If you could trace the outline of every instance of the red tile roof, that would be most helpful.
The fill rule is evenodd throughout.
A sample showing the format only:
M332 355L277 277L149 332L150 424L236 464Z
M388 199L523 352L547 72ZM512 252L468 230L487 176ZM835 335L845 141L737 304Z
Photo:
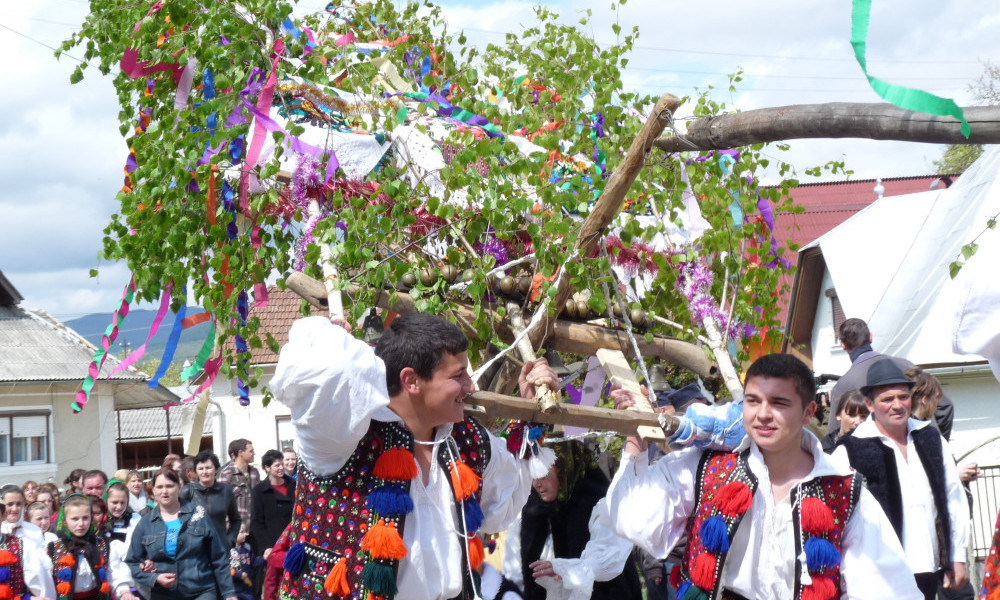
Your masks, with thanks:
M303 316L300 309L303 303L302 298L290 290L282 290L274 286L268 288L268 306L262 307L255 303L250 306L249 317L257 316L260 320L260 328L258 332L262 340L266 339L266 334L270 333L277 341L281 348L288 340L288 332L293 322ZM257 365L272 364L277 362L278 355L270 350L266 344L261 348L251 348L251 363ZM327 316L329 312L308 305L312 315ZM226 342L227 351L234 348L234 340L230 337Z

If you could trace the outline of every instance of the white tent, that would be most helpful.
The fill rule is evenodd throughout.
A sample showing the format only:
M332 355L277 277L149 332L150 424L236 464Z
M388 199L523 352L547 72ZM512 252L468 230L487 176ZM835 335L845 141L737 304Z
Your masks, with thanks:
M1000 147L991 147L951 188L882 198L805 248L820 248L846 316L863 318L868 322L880 352L905 357L917 364L944 365L977 362L989 358L1000 380L1000 244L997 230L987 230L987 220L1000 213ZM979 250L953 281L948 266L960 256L962 247L978 237Z

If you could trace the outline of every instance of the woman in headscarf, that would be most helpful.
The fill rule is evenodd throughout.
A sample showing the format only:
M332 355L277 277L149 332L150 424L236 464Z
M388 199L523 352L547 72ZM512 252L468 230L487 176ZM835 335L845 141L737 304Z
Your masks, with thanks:
M547 476L535 480L532 492L521 514L520 522L513 525L509 533L504 564L504 576L519 586L525 599L572 600L592 599L626 600L641 598L641 587L632 555L633 544L613 533L604 499L610 482L605 474L599 469L593 453L579 441L554 442L549 446L556 452L557 460Z

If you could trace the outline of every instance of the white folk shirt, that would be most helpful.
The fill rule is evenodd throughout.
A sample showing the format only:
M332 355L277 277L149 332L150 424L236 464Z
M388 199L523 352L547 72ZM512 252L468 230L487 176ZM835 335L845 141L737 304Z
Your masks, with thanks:
M665 557L684 534L688 518L694 510L697 469L702 456L701 449L690 448L664 456L651 466L645 453L633 458L625 454L608 493L612 521L619 533L657 557ZM767 468L758 449L748 436L734 452L740 452L749 448L748 465L759 481L750 512L742 520L735 533L721 578L721 589L729 589L747 598L761 600L792 600L795 560L801 561L805 572L805 554L796 557L790 505L788 498L774 505ZM888 598L919 600L923 599L907 567L899 541L878 503L867 490L862 490L860 498L845 529L841 549L842 598L857 600L881 600ZM802 448L813 455L814 468L798 485L821 476L850 474L850 470L833 464L823 452L817 438L807 431L802 432Z
M47 554L45 538L40 528L28 522L22 520L15 523L3 522L0 529L3 533L17 537L21 540L22 550L22 562L25 584L32 596L42 597L52 599L56 597L56 591L55 584L52 578L52 563Z
M928 573L952 566L939 564L939 543L935 526L937 512L924 466L915 448L910 432L928 426L930 422L910 418L908 422L907 445L907 455L905 459L895 442L880 432L873 419L869 418L855 429L852 435L858 438L878 438L894 452L903 504L903 537L902 544L911 573ZM968 503L948 442L942 437L942 450L947 502L951 526L952 562L965 562L970 518ZM846 448L840 447L834 453L834 459L844 464L848 462Z
M277 399L289 407L296 434L296 450L307 468L320 475L334 474L344 466L368 431L371 420L402 422L388 406L384 365L368 345L321 317L299 319L291 328L288 343L282 349L271 387ZM422 473L411 482L410 495L415 509L404 518L403 539L409 551L399 565L396 600L445 600L459 595L463 586L462 553L455 527L456 507L448 479L435 462L425 487ZM527 463L516 458L507 450L505 441L490 434L491 458L484 472L481 491L481 505L485 518L479 532L494 533L502 531L518 516L530 492L532 480ZM443 443L451 435L452 425L448 424L435 429L435 441Z
M535 581L546 590L546 600L590 600L595 582L610 581L622 573L634 546L632 542L617 534L612 525L606 499L601 499L594 507L588 524L590 538L579 558L555 558L551 533L547 538L538 560L551 561L554 573L559 577L542 577ZM521 521L520 516L508 529L504 548L503 575L523 590L524 586L521 556Z

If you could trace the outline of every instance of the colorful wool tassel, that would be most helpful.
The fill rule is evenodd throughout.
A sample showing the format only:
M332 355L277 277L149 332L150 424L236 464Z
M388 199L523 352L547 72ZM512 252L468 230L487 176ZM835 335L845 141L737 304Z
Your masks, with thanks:
M12 589L9 585L5 584L0 584L0 600L11 600L13 597L13 593Z
M684 581L675 586L676 590L675 597L679 600L683 599L687 591L692 587L692 583L689 581Z
M0 550L0 565L10 565L14 564L17 560L15 556L10 551L6 550Z
M76 565L76 561L74 557L70 554L66 554L59 559L58 564L67 567L71 568Z
M466 500L479 490L481 479L470 467L463 462L454 460L451 464L451 481L456 498L459 501Z
M373 558L380 559L400 560L405 557L408 551L399 533L395 523L391 522L387 524L385 520L381 519L370 528L361 541L361 550L370 553Z
M0 567L0 583L6 583L10 581L11 573L10 568L6 567Z
M728 552L730 544L728 533L728 529L724 518L717 515L704 520L699 529L701 542L708 551L716 554L720 554Z
M691 585L687 590L683 596L679 596L681 600L710 600L709 593L695 585Z
M822 576L814 576L810 585L804 586L801 596L801 600L830 600L836 596L836 587L831 577Z
M725 515L729 517L735 517L743 514L751 507L753 493L747 485L742 482L736 481L727 484L720 489L716 495L714 502L717 508Z
M284 571L290 574L291 577L297 577L304 565L306 556L305 549L305 544L301 543L296 543L291 546L286 553L283 564Z
M72 590L72 587L70 583L64 581L57 584L56 588L58 595L65 596L69 595Z
M398 592L394 570L391 566L372 561L369 561L365 566L362 573L362 577L363 585L369 590L379 596L395 596Z
M814 497L806 497L801 504L801 525L803 530L808 534L815 536L820 536L825 535L832 531L835 525L833 512L826 504L819 499Z
M691 570L691 579L694 585L704 589L713 589L716 577L717 559L715 555L705 552L695 557Z
M382 516L398 517L410 513L414 509L412 498L402 484L386 484L377 488L367 497L366 502L367 507Z
M323 586L325 591L330 594L340 596L345 598L351 594L350 587L347 578L347 562L346 558L341 558L332 569L325 580Z
M411 452L402 448L391 448L383 453L377 460L373 469L373 474L381 479L397 481L405 481L413 479L417 476L418 471L415 459Z
M468 542L468 556L470 565L473 570L478 570L485 559L485 551L483 543L481 539L478 535L473 535L471 539Z
M840 553L834 545L826 539L815 537L808 538L804 545L807 566L810 573L819 573L836 567L840 565L841 559Z
M671 569L669 575L669 580L670 586L676 590L679 588L681 581L680 579L681 575L681 569L680 564L675 563Z
M478 531L482 525L484 519L484 515L478 501L475 497L471 497L463 502L463 509L466 531L470 533Z
M100 593L106 595L110 594L110 587L107 581L105 581L101 583L100 588Z
M69 568L62 568L57 571L56 575L59 580L63 581L70 581L72 577L72 570Z

